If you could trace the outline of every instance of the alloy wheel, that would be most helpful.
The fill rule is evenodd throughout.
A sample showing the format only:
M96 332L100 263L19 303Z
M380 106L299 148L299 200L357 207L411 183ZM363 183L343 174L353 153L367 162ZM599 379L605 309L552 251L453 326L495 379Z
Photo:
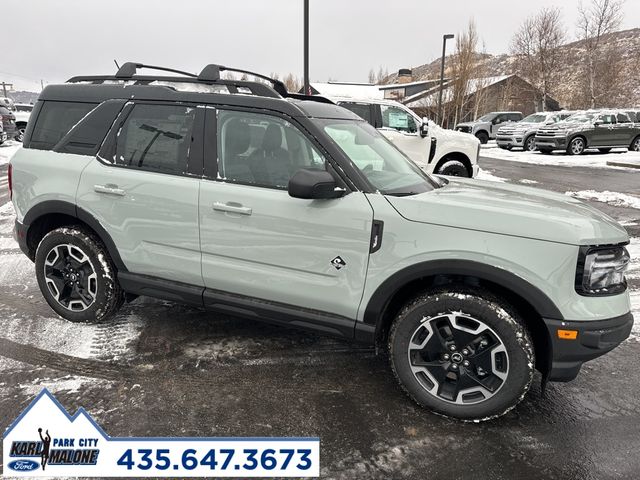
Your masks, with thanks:
M95 302L97 294L97 274L87 254L78 247L70 244L61 244L53 247L45 257L44 268L45 281L49 291L58 304L71 311L84 311Z
M632 150L638 152L640 152L640 137L638 137L634 142L632 146Z
M533 137L531 137L527 139L525 145L525 150L531 152L535 151L536 150L535 143L535 138Z
M425 317L411 337L407 352L412 373L426 391L440 400L461 405L476 404L487 400L495 395L505 383L509 370L509 357L504 343L496 332L480 320L459 312L452 312L432 317Z
M577 138L572 141L570 146L571 152L574 155L579 155L583 153L585 148L584 140L581 139L581 138Z

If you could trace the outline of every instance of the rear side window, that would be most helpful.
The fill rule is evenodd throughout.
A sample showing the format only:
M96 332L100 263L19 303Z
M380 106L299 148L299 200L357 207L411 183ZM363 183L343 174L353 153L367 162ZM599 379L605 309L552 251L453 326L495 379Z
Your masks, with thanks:
M366 104L354 103L342 103L341 106L349 110L368 122L369 124L373 125L373 120L372 118L370 105Z
M98 105L95 103L82 103L50 101L45 101L43 104L32 132L29 147L34 149L51 150L69 131L76 124L86 115Z
M617 116L617 123L630 123L631 121L627 114L623 113L618 113Z
M127 167L171 174L184 174L187 170L188 155L196 113L196 109L192 107L173 105L156 105L138 104L132 110L123 125L117 138L116 147L115 164Z

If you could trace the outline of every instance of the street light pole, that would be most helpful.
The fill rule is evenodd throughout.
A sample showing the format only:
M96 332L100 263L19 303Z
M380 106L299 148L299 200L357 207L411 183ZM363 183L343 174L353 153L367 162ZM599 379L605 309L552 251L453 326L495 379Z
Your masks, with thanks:
M310 87L309 78L309 0L304 0L304 55L304 95L311 95Z
M443 46L441 64L440 88L439 91L438 112L437 121L442 127L443 123L443 104L442 106L443 98L444 74L445 68L445 64L446 46L447 40L455 38L453 34L447 34L443 36Z

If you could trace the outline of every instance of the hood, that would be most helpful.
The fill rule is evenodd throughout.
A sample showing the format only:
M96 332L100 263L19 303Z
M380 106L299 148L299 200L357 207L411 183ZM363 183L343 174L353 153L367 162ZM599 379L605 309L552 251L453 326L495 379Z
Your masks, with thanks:
M505 128L512 129L525 129L538 128L542 127L549 126L544 123L540 122L514 122L516 123L511 123L503 127L501 127L501 129Z
M469 179L451 179L447 185L433 191L406 197L387 196L388 201L404 218L413 221L529 238L574 245L618 244L628 241L627 231L614 220L596 209L576 199L559 194L533 188Z
M590 123L578 122L570 122L562 121L564 122L559 122L555 124L546 126L543 128L550 130L563 130L567 129L570 130L579 129L590 126Z
M471 127L477 124L479 122L462 122L464 123L460 123L456 124L456 128L459 127Z

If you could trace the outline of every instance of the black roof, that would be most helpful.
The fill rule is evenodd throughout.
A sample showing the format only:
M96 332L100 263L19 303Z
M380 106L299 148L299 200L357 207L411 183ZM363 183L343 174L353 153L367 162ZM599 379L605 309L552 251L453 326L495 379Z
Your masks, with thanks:
M41 92L40 100L97 103L112 99L131 99L151 101L162 101L254 107L277 111L293 116L362 120L358 116L321 96L308 96L288 92L282 82L253 72L214 65L207 65L199 75L163 67L158 67L128 62L123 65L114 76L80 76L71 78L67 83L58 85L49 85ZM220 72L225 70L234 71L253 75L269 82L271 86L261 82L220 78ZM136 75L137 68L147 68L175 73L181 76Z

